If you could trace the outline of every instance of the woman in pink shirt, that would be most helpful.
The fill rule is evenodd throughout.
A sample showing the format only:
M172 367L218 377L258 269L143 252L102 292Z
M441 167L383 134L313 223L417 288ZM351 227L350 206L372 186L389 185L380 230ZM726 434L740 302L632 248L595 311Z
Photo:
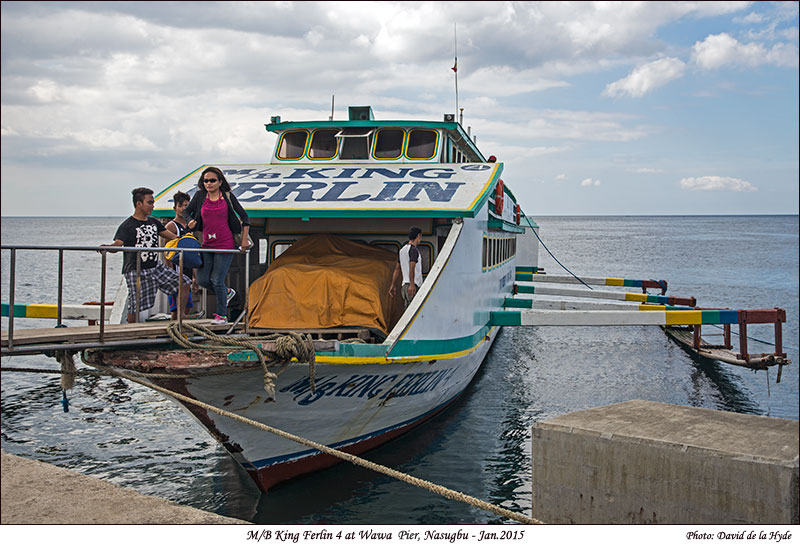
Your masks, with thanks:
M231 192L230 186L221 170L215 167L208 167L202 173L198 182L198 189L184 213L189 229L203 230L202 248L227 249L235 249L234 234L241 233L242 239L240 250L245 253L249 245L249 217ZM205 253L203 257L203 264L197 272L197 280L200 285L213 291L216 297L216 312L211 323L222 324L227 323L227 310L228 304L235 294L235 290L226 287L225 280L233 258L233 254Z

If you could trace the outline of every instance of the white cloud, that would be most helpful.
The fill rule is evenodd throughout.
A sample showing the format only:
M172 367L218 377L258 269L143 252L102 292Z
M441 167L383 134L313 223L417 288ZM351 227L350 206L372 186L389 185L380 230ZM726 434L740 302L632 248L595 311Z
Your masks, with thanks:
M563 174L558 174L555 178L555 180L559 183L560 183L567 179L567 175L562 173Z
M580 184L583 187L587 187L598 186L601 184L600 180L589 178L585 178L587 179L582 180Z
M693 191L721 191L744 192L752 192L757 191L757 188L749 182L738 178L715 176L704 176L700 177L691 177L680 179L680 188Z
M673 80L681 77L685 69L685 63L679 59L670 57L657 60L637 67L626 77L607 85L603 94L607 96L613 96L628 95L634 97L640 97L651 91L668 83Z
M754 42L744 44L726 33L707 36L703 42L696 42L692 49L692 59L699 67L707 69L716 69L726 65L756 66L766 64L787 67L798 67L798 47L793 44L779 43L774 45L769 49L762 44Z

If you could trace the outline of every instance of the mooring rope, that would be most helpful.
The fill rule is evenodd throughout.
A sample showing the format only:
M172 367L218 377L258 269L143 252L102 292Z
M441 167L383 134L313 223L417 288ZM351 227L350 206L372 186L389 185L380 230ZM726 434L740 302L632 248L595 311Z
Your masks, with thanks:
M533 233L540 242L542 246L555 261L559 265L567 272L589 289L592 290L594 289L577 276L559 261L547 247L543 241L534 228L530 220L527 215L523 215L525 218Z
M233 336L219 335L202 325L183 324L185 327L215 343L209 344L205 343L199 344L191 341L178 330L177 322L171 322L167 327L167 333L177 344L185 348L201 350L214 349L229 349L233 346L241 347L254 351L261 365L264 375L264 388L268 400L275 400L275 380L286 368L289 362L294 358L301 362L308 362L310 385L312 393L315 389L315 360L316 354L310 335L291 332L284 335L275 334L263 337L245 338ZM275 351L265 351L259 343L266 341L274 342L276 346ZM270 371L270 364L265 353L271 355L270 359L272 366L281 365L277 372Z
M492 504L451 489L415 477L388 467L310 440L222 409L151 383L115 370L114 372L120 376L175 398L221 415L247 424L349 462L384 474L413 485L423 488L452 500L458 500L519 522L531 524L538 524L543 523L535 519Z
M351 463L386 475L437 494L451 500L456 500L524 524L543 524L543 522L482 500L410 475L391 468L330 447L222 409L159 386L135 376L97 364L92 364L103 371L85 370L74 370L70 372L64 372L57 370L45 370L33 368L14 368L0 367L0 371L13 371L18 372L108 376L124 378L177 399L252 426ZM157 375L173 378L177 376L169 374L147 374L152 377Z

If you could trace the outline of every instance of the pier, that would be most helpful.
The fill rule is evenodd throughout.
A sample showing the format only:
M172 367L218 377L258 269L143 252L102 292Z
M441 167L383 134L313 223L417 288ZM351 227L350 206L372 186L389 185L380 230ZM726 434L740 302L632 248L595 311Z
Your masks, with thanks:
M798 454L800 435L797 421L637 400L569 413L533 425L533 516L547 524L748 524L781 525L798 524Z
M217 525L250 524L246 521L227 517L186 506L160 498L144 495L132 490L95 478L45 463L16 456L3 451L0 467L2 471L2 506L0 521L3 525L42 525L61 524L84 525L109 524L166 524Z

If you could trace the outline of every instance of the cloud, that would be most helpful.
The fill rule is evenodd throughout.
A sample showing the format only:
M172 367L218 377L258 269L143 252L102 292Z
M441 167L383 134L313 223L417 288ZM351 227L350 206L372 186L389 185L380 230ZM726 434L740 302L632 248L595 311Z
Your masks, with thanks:
M681 77L685 69L685 63L677 58L668 57L660 59L637 67L626 77L607 85L603 94L607 96L612 96L628 95L634 97L640 97L651 91L668 83L673 80Z
M693 191L721 191L744 192L756 192L758 188L746 181L738 178L715 176L704 176L700 177L691 177L680 179L680 188Z
M795 44L778 43L769 48L760 43L752 42L744 44L726 33L707 36L704 41L695 43L692 49L692 61L702 68L709 69L716 69L726 65L755 66L766 64L784 67L798 67L798 48Z
M601 184L600 180L598 180L590 178L585 178L587 179L582 180L580 184L583 187L599 186Z

